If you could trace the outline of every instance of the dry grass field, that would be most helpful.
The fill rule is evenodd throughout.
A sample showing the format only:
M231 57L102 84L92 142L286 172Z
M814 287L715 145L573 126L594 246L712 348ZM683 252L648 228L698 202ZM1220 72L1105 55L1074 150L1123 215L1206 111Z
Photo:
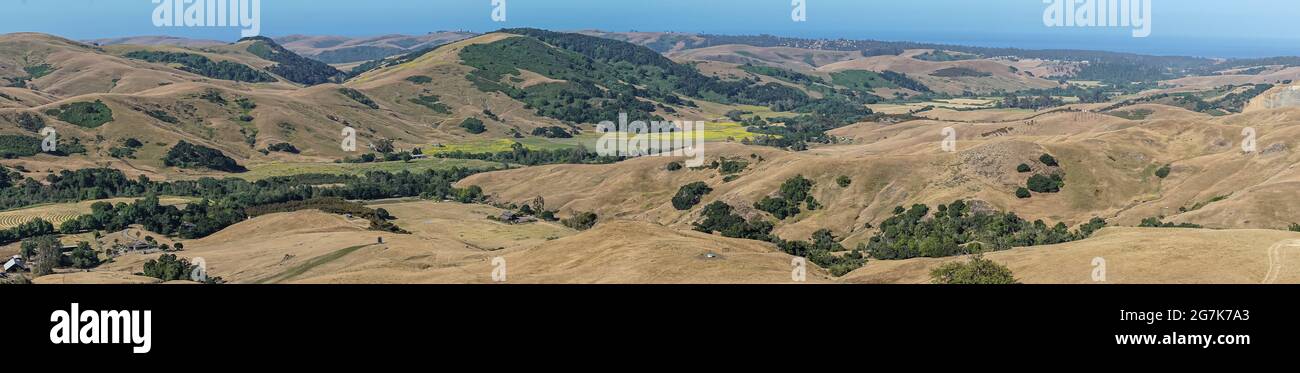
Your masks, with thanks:
M1264 230L1215 230L1148 228L1106 228L1091 239L1058 245L1014 249L986 254L986 258L1007 266L1023 283L1062 284L1223 284L1300 283L1300 233ZM862 268L845 276L841 280L848 283L930 283L930 272L941 264L966 259L962 258L914 259L898 261L872 261ZM1102 258L1105 266L1105 281L1094 281L1095 258Z
M828 229L850 249L871 239L896 207L968 200L1027 219L1075 226L1099 217L1112 226L1088 240L988 253L1027 283L1092 283L1092 259L1107 261L1107 283L1299 283L1297 234L1284 230L1300 220L1300 95L1294 85L1279 85L1246 105L1244 113L1216 116L1150 102L1099 112L1112 103L1077 103L1039 111L996 108L1003 92L1060 87L1053 74L1069 75L1083 67L1077 62L992 57L938 62L917 59L929 50L913 49L896 56L863 57L861 52L725 45L688 49L685 38L666 55L712 76L779 84L818 97L832 91L746 72L743 64L779 67L826 80L852 70L902 72L939 93L908 101L917 94L865 73L881 100L866 107L883 114L915 113L922 119L902 122L877 117L827 131L830 138L803 151L741 144L756 133L726 117L733 110L768 119L806 114L786 105L767 107L720 103L693 96L691 104L655 106L666 119L709 122L704 151L710 160L744 161L743 170L726 176L716 169L667 170L674 158L646 157L609 164L557 164L483 172L457 182L456 187L480 186L495 204L524 203L541 196L562 218L593 211L600 224L581 232L550 222L511 225L487 219L504 211L487 205L407 200L369 201L397 217L394 223L412 234L368 231L369 221L313 211L273 214L245 220L205 238L185 242L184 258L204 258L210 274L238 284L340 283L491 283L495 257L505 258L511 283L789 283L792 257L768 242L725 238L693 231L704 204L726 202L745 218L763 218L775 224L774 234L785 240L808 240L816 230ZM261 69L275 64L248 51L253 40L230 44L188 43L148 39L99 47L41 34L0 34L0 77L10 82L38 66L42 72L20 86L0 88L0 134L34 136L30 116L39 116L63 138L80 138L88 152L64 157L44 154L0 160L0 165L38 181L62 170L108 167L155 180L236 177L252 180L311 173L352 174L501 166L497 162L440 159L359 164L334 162L356 154L340 147L341 130L355 128L360 149L387 138L399 149L423 149L426 153L507 151L516 141L534 150L593 148L598 135L590 123L569 123L537 115L538 109L506 94L482 90L466 77L474 71L460 59L465 48L521 36L496 33L471 37L462 33L433 34L408 40L289 37L295 48L316 55L351 47L455 41L405 63L366 72L343 82L306 86L283 79L269 83L246 83L208 78L175 66L127 58L132 51L180 52ZM812 283L926 283L934 267L960 258L875 261L838 279L815 267L808 276ZM1253 75L1214 75L1170 80L1155 89L1116 99L1164 93L1205 91L1224 98L1249 88L1222 89L1226 84L1275 83L1300 76L1300 68L1275 67ZM251 170L241 175L167 167L161 159L171 146L181 140L217 149ZM135 275L154 254L128 254L89 272L65 271L39 279L40 283L153 283ZM822 205L778 222L753 206L798 175L814 181L810 194ZM40 217L56 224L89 212L92 201L34 206L0 213L0 230ZM100 101L113 111L113 120L93 129L66 123L47 113L66 104ZM1060 192L1015 196L1032 174L1062 173L1065 183ZM697 181L713 189L694 209L677 210L671 200L681 187ZM522 89L559 81L535 71L520 71L512 87ZM1206 229L1133 229L1152 216L1167 222L1203 225ZM530 136L535 129L554 126L583 130L571 139ZM110 155L126 138L143 141L134 157ZM674 35L630 32L619 37L647 44ZM471 133L459 125L471 116L485 121L484 133ZM417 99L435 94L446 111L419 104ZM268 145L291 142L300 152L270 152ZM1256 148L1243 151L1244 133L1252 133ZM358 90L372 102L347 97L343 89ZM1060 160L1057 168L1038 161L1044 153ZM940 147L951 130L956 149ZM1076 86L1099 87L1103 82L1074 80ZM16 254L18 244L9 244L0 254ZM162 202L181 205L189 200L169 197ZM935 74L951 68L967 69L964 73Z
M256 218L203 239L186 242L186 250L178 255L188 258L203 257L211 274L235 283L491 283L494 257L505 257L508 283L789 283L792 257L777 251L770 244L723 238L635 221L607 221L584 233L546 222L512 225L487 220L487 214L498 214L502 211L488 206L418 201L378 204L399 218L396 222L413 234L403 235L365 231L363 222L314 211L276 214ZM129 254L99 268L94 272L132 273L140 271L143 262L158 255ZM829 276L815 267L809 271L809 282L826 282Z

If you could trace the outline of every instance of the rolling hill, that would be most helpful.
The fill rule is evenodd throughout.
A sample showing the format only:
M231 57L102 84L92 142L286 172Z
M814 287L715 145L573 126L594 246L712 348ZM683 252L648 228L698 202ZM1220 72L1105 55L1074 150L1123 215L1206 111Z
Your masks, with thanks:
M506 258L512 283L788 283L794 255L822 262L846 261L898 233L901 219L918 210L917 222L937 222L947 204L960 200L975 216L996 216L1026 230L1015 241L1051 244L997 246L990 242L912 242L913 246L996 247L987 257L1008 266L1026 283L1086 283L1091 257L1108 257L1116 283L1300 282L1274 268L1295 258L1284 248L1296 235L1285 231L1300 220L1300 203L1292 198L1300 183L1300 113L1287 64L1146 56L1070 51L1028 51L921 44L660 33L555 32L535 29L508 29L481 35L456 32L368 38L293 36L222 43L153 37L106 39L89 44L33 33L0 35L0 137L10 197L23 188L37 189L60 171L104 167L120 170L126 177L173 181L239 177L257 182L320 173L376 178L460 167L501 170L473 174L455 183L456 191L482 190L484 205L419 200L367 201L367 208L383 208L403 232L374 230L373 220L309 210L247 217L210 236L188 240L182 257L204 257L214 274L234 283L489 283L495 257ZM600 159L556 156L596 141L595 122L616 119L621 112L637 118L703 121L711 128L705 168L683 168L675 158ZM812 266L808 282L928 283L930 269L958 258L877 258L849 266ZM599 222L589 230L576 231L557 220L513 225L490 219L540 199L559 220L594 212ZM88 275L65 274L45 281L132 282L153 253L121 256ZM63 152L40 152L44 127L56 128ZM1010 107L1013 92L1049 103L1039 108ZM345 151L340 144L345 127L356 129L358 151ZM405 154L388 162L357 161L363 153ZM1068 231L1096 220L1110 227L1098 232ZM710 219L730 224L714 234L702 223ZM338 185L328 180L309 187L325 191ZM681 196L691 189L700 195L684 205ZM1243 152L1247 132L1256 146ZM1197 228L1152 228L1165 223ZM943 148L950 133L954 149Z
M443 45L477 36L475 33L463 32L433 32L428 34L412 36L404 35L388 35L369 37L318 36L293 35L276 38L276 42L302 56L331 64L343 64L375 60Z
M482 116L485 110L496 110L499 120L488 122L494 136L506 137L505 120L521 133L530 133L533 127L558 124L532 115L510 98L478 91L463 77L473 70L459 65L457 54L462 47L499 37L495 35L450 46L428 58L395 66L343 83L337 71L304 61L267 39L251 39L232 44L194 48L165 45L114 45L101 48L39 34L13 34L0 37L0 80L15 86L0 90L0 126L14 135L33 136L39 128L17 122L47 124L59 130L64 139L76 138L91 145L87 153L70 156L78 162L60 165L47 155L36 155L29 162L60 169L104 163L158 177L189 177L180 170L166 170L157 158L168 146L182 140L215 148L243 163L272 163L288 161L331 161L349 154L340 149L340 130L347 125L357 129L361 148L380 139L393 139L401 149L473 137L457 126L464 118ZM111 119L91 129L50 115L52 109L72 104L97 102L111 111ZM149 139L135 157L113 157L108 153L125 139ZM300 150L298 154L262 153L258 151L276 143L290 143ZM433 111L415 99L432 98L451 109L446 113ZM425 84L404 80L413 76L436 78Z

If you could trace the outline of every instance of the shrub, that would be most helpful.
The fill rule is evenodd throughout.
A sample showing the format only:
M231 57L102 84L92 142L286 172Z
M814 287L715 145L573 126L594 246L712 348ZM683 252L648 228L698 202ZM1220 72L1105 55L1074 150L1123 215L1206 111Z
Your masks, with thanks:
M815 182L805 178L801 175L798 175L784 182L780 189L780 193L783 198L794 201L800 201L810 197L809 193Z
M411 99L410 102L423 106L439 114L451 114L452 110L446 105L440 102L440 97L435 95L422 95L417 98Z
M676 171L680 170L685 167L684 166L682 162L671 162L665 166L666 170L671 172L672 171Z
M967 262L963 263L949 263L941 266L931 272L932 281L936 284L963 285L995 285L1018 284L1012 273L1007 267L987 259L980 255L976 255Z
M719 172L723 175L730 175L742 172L748 167L748 162L723 158L719 164Z
M1028 189L1034 192L1041 193L1058 193L1064 185L1062 177L1058 174L1054 174L1049 177L1039 174L1029 177L1028 184Z
M828 229L820 229L812 234L813 248L816 249L825 250L831 252L838 252L846 250L844 246L838 242L832 231Z
M236 102L240 109L245 111L249 111L253 110L257 108L257 104L253 100L246 98L237 98Z
M223 106L227 104L227 100L222 97L219 91L213 89L209 89L197 97L211 103L218 105Z
M1101 218L1094 217L1087 223L1080 226L1076 235L1080 239L1087 238L1097 231L1107 226L1107 222Z
M476 185L472 185L462 189L455 189L453 192L453 199L458 202L463 203L473 203L482 201L485 197L483 193L482 188Z
M1048 154L1042 154L1039 159L1042 163L1050 167L1058 167L1059 163L1052 155Z
M86 128L95 128L113 120L113 114L111 109L99 99L92 103L84 102L79 102L63 105L56 109L50 109L46 114L57 117L59 120Z
M814 184L811 180L805 178L800 174L783 183L777 197L766 197L754 204L756 209L770 213L782 220L800 213L799 205L805 202L810 210L816 210L820 205L809 193Z
M135 159L135 154L137 149L128 147L113 147L109 149L109 155L114 158L125 159Z
M1021 163L1023 164L1018 165L1017 168L1017 172L1022 173L1028 173L1032 171L1032 169L1030 165Z
M865 246L859 245L855 250L843 255L836 255L835 252L842 252L847 250L836 239L829 229L823 229L813 233L812 242L794 241L787 241L776 239L778 247L784 252L791 255L805 257L816 265L826 268L836 277L842 276L866 264Z
M220 171L237 173L247 171L243 166L239 165L236 161L217 150L200 145L192 144L182 140L170 149L163 159L165 165L169 167L192 168L205 168Z
M562 220L563 225L570 228L581 231L590 229L597 223L598 217L595 213L587 212L580 213L571 218Z
M151 109L149 110L145 110L144 113L149 116L160 121L171 124L179 124L179 119L178 119L167 112L162 110Z
M381 154L387 155L396 151L396 148L392 139L383 138L381 139L377 139L372 142L371 149Z
M87 269L96 267L101 263L97 253L91 248L89 243L82 241L84 242L79 242L77 248L71 252L71 263L73 267L81 269Z
M1160 178L1163 179L1167 178L1170 175L1171 171L1171 167L1170 165L1166 165L1156 170L1155 175Z
M157 259L152 259L144 263L143 270L143 275L149 277L157 278L163 281L190 280L194 267L188 260L179 258L173 254L163 254Z
M346 74L325 63L305 58L279 45L269 38L259 36L242 38L240 42L253 41L245 50L257 56L277 64L267 68L267 70L296 83L307 85L315 85L340 81L345 78Z
M301 152L295 146L289 143L276 143L268 146L267 149L268 151L277 152L282 152L294 154L298 154Z
M1163 222L1161 217L1151 217L1142 220L1139 227L1150 228L1204 228L1200 225L1191 223L1180 223L1176 224L1171 222Z
M0 230L0 244L6 244L19 241L25 238L37 237L57 233L54 227L51 223L39 218L37 218L9 229ZM22 253L24 257L29 258L35 254L36 246L36 240L29 243L24 243Z
M380 109L379 105L363 93L357 90L349 88L340 88L338 91L342 94L347 97L372 109Z
M256 83L261 82L273 82L277 80L270 75L242 64L228 61L215 62L208 58L199 54L147 51L136 51L125 54L127 58L142 60L153 63L179 64L181 70L216 79Z
M1017 198L1024 199L1031 198L1031 191L1023 187L1020 188L1019 187L1015 193L1015 194Z
M708 194L714 191L708 185L702 182L695 182L681 187L677 193L672 199L672 205L678 210L688 210L698 204L703 196Z
M889 260L922 257L936 257L969 254L974 253L970 244L981 243L980 249L1004 250L1009 248L1056 244L1081 239L1099 226L1080 227L1080 232L1071 232L1063 222L1050 226L1042 221L1027 221L1012 213L976 211L965 201L957 201L948 205L939 205L937 211L933 211L926 205L915 205L910 208L896 207L894 215L881 222L877 233L866 244L866 252L875 258Z
M41 152L41 144L42 140L34 137L18 135L0 135L0 156L6 158L29 157Z
M558 126L549 126L547 127L542 127L536 128L530 133L534 136L538 136L548 138L571 138L574 136L563 128Z
M954 77L987 77L992 75L992 74L962 67L948 67L950 68L941 69L930 74L930 76L956 78Z
M26 276L17 274L4 277L0 277L0 285L28 285L32 284L31 280Z
M797 215L801 212L799 206L799 202L791 202L782 198L766 197L755 203L754 208L771 214L779 220L783 220L789 217Z
M481 134L486 132L486 127L482 121L474 117L470 117L465 119L459 126L464 129L468 132L472 134Z
M702 221L695 223L695 230L706 233L719 232L723 237L748 239L766 241L772 240L770 233L774 227L771 223L758 219L747 221L742 217L733 213L733 207L721 201L715 201L704 208L702 214L706 218Z
M8 159L23 157L29 157L41 153L46 153L57 156L66 156L73 154L86 153L85 147L78 138L72 138L71 141L65 142L60 139L56 147L56 151L45 152L42 148L42 140L34 137L19 135L0 135L0 157Z
M851 185L852 183L852 179L847 176L840 176L836 179L837 185L838 185L843 188L845 188Z
M37 132L46 126L44 119L38 115L25 112L17 114L16 121L19 127L31 132Z
M417 76L412 76L405 79L407 81L416 84L424 84L431 83L433 79L431 77L420 75L415 75Z

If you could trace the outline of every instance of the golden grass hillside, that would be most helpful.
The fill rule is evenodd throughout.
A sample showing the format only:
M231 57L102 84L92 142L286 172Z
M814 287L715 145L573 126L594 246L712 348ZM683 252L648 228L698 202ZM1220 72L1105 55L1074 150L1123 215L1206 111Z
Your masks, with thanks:
M862 57L860 53L845 51L834 51L816 50L782 47L758 47L746 45L724 45L718 46L686 50L668 53L667 56L675 60L688 61L712 61L739 64L771 65L797 71L812 71L818 67Z
M479 91L464 78L471 68L459 64L459 51L467 45L491 42L512 36L503 34L488 34L448 45L411 62L376 70L344 83L302 87L282 79L273 83L244 83L207 78L163 64L154 64L121 57L133 51L159 51L198 54L215 61L231 61L261 69L274 64L247 52L249 42L212 46L140 45L116 45L97 47L43 34L0 34L0 78L15 79L26 76L24 68L48 66L48 73L29 82L28 88L4 88L0 103L0 133L33 136L37 134L19 125L21 116L37 117L64 139L76 138L87 144L88 154L42 161L42 156L22 159L55 171L98 165L113 167L159 179L187 178L221 175L213 172L164 168L160 159L168 147L181 140L218 149L246 166L287 162L328 162L367 151L367 146L381 139L391 139L399 149L508 137L512 130L527 134L537 127L561 125L558 121L537 117L531 109L504 95ZM112 111L113 120L95 128L86 128L61 121L46 112L66 104L101 101ZM127 138L147 140L135 158L112 158L108 152ZM437 95L453 112L442 115L411 101L425 95ZM469 116L487 120L488 133L471 135L458 125ZM358 152L346 152L340 147L345 126L357 130ZM342 89L353 89L373 100L379 109L370 108L342 94ZM301 153L262 153L268 146L284 142L293 144ZM432 78L430 83L415 83L406 79L418 75ZM489 109L502 120L488 120L482 113ZM239 107L238 100L254 103L254 108ZM13 160L5 160L6 165L19 164Z
M94 272L76 272L60 273L39 277L31 281L35 284L44 285L67 285L71 284L88 285L131 284L156 284L161 282L158 279L150 277L141 276L123 272L96 271Z
M721 139L749 133L732 124L704 147L709 160L745 162L744 170L729 176L716 169L667 170L667 165L681 158L645 157L604 165L560 164L475 174L456 185L482 187L495 203L521 203L542 197L562 218L583 212L597 212L601 222L592 230L578 232L549 221L515 226L487 219L503 210L482 205L400 200L371 202L400 218L394 223L411 232L408 236L367 230L368 221L314 211L262 215L185 245L181 257L204 259L211 274L233 283L491 283L495 257L506 259L510 283L789 283L791 258L771 244L691 231L702 207L717 200L732 205L745 218L765 218L776 223L774 234L788 240L806 240L818 229L830 229L850 249L877 234L877 227L897 206L971 200L983 208L1009 211L1029 220L1078 225L1099 216L1114 227L1097 234L1096 238L1048 247L1023 248L989 254L1027 282L1090 282L1090 261L1097 256L1108 259L1110 282L1300 282L1288 269L1298 255L1290 248L1297 235L1279 230L1300 222L1300 110L1292 88L1278 87L1252 102L1245 113L1216 117L1160 104L1131 105L1105 113L1094 112L1109 104L1079 104L1048 110L958 110L992 106L993 98L949 99L946 107L919 114L926 118L902 123L863 122L828 131L837 140L800 153ZM42 71L26 87L0 88L0 134L36 136L30 117L39 118L63 138L80 138L88 154L59 157L46 154L0 161L40 181L45 175L67 169L113 166L131 177L147 176L159 181L229 174L164 167L161 158L179 140L217 149L253 170L242 177L259 179L307 172L358 173L452 167L488 167L493 163L442 159L357 165L332 161L366 151L366 144L390 138L400 150L437 144L510 144L511 134L565 123L537 116L524 104L500 93L483 93L465 78L472 69L460 63L460 51L517 36L497 33L452 42L411 61L365 73L342 83L306 87L284 81L259 85L209 79L174 67L122 57L133 50L193 53L263 69L273 63L247 52L248 44L92 46L37 33L0 35L0 79L18 80L30 71ZM845 70L900 71L943 93L1051 88L1058 84L1035 76L1071 70L1077 65L997 59L927 62L912 58L926 50L866 58L859 53L734 46L679 50L669 54L681 63L703 61L698 67L708 75L774 81L739 70L737 63L779 66L822 77ZM953 259L877 260L839 280L811 268L809 282L916 283L929 281L929 270ZM778 222L752 207L788 180L803 175L816 183L810 194L823 206ZM39 282L137 282L131 275L159 254L123 256L91 272L63 273ZM68 103L101 102L113 111L113 121L86 129L47 113ZM58 221L84 213L91 202L0 212L0 229L39 216ZM667 117L684 120L717 120L731 110L745 109L763 117L797 115L769 109L701 102ZM1064 173L1065 187L1059 194L1014 195L1032 174ZM684 184L703 182L713 189L698 206L679 212L670 202ZM1222 230L1134 229L1146 217ZM1236 81L1242 77L1204 77L1169 82L1171 91ZM144 141L135 158L110 157L111 149L129 137ZM357 129L360 152L345 152L339 147L344 127ZM940 78L934 72L956 67L987 73L985 77ZM902 114L930 103L888 103L871 108ZM523 87L554 81L530 70L511 83ZM471 134L458 126L469 116L486 121L487 133ZM436 95L450 112L442 113L411 100ZM292 143L301 153L262 153L270 144ZM941 147L947 133L954 133L955 151ZM1061 161L1059 167L1037 161L1045 153ZM665 35L627 35L642 42ZM1282 68L1266 75L1279 77L1292 73ZM371 100L349 97L353 89Z
M930 50L910 50L898 56L879 56L863 58L859 55L857 58L817 67L817 71L825 73L852 70L892 71L906 74L938 92L960 94L964 91L979 92L990 92L997 90L1011 91L1036 88L1049 88L1057 86L1056 82L1028 75L1021 71L1014 72L1009 68L1015 65L1009 61L986 59L978 59L938 62L920 60L912 57ZM965 68L990 75L985 77L942 77L930 75L937 71L950 68Z
M493 257L506 258L507 283L790 283L792 258L769 244L724 238L634 221L607 221L588 231L579 233L550 222L510 225L485 219L502 211L488 206L447 203L399 202L379 204L399 218L396 223L414 234L403 235L366 231L364 221L313 211L276 214L255 218L203 239L186 242L186 250L178 254L185 258L205 258L210 275L235 283L492 283ZM159 255L130 254L101 267L95 272L132 273L141 271L144 262ZM809 268L808 282L827 281L824 271Z
M771 244L727 238L690 231L672 229L650 223L618 220L603 222L590 231L505 255L511 283L559 283L576 284L599 283L626 283L649 284L676 283L688 284L701 283L764 283L775 284L792 283L792 257L779 251ZM806 282L817 283L829 281L829 275L810 263Z
M1105 228L1090 239L1057 245L1013 249L986 254L986 258L1007 266L1022 283L1036 284L1221 284L1300 283L1300 233L1266 230L1222 230L1147 228ZM967 260L963 258L920 258L896 261L871 261L865 266L841 278L841 282L852 283L922 284L931 282L930 272L944 263ZM1105 282L1094 281L1094 261L1100 257L1105 265Z
M1217 228L1285 228L1290 222L1300 222L1300 206L1282 195L1295 189L1296 165L1300 160L1294 149L1300 138L1300 112L1293 109L1204 119L1161 119L1136 121L1090 112L1059 112L1017 122L965 123L924 120L893 124L861 123L830 132L851 142L797 153L756 146L723 143L705 149L711 160L726 157L749 162L749 168L729 183L715 170L666 171L665 166L675 158L643 158L612 165L557 165L478 174L460 182L461 186L478 185L502 202L520 202L541 196L565 213L592 211L603 217L641 220L685 229L698 219L698 210L679 212L670 205L671 196L684 184L704 180L714 191L701 202L726 201L748 216L756 216L752 203L777 191L783 181L800 174L817 182L811 194L827 208L802 214L779 223L776 232L785 239L805 239L816 229L828 228L854 245L874 233L866 225L880 223L898 205L947 203L959 199L981 200L1000 210L1017 212L1021 217L1078 225L1096 216L1110 220L1112 225L1136 225L1147 217L1166 216L1166 221L1198 223ZM1064 171L1067 184L1061 193L1018 199L1013 194L1031 174ZM1258 152L1242 153L1239 135L1248 126L1258 131ZM939 147L946 127L957 132L957 151L949 154ZM1054 155L1062 165L1057 169L1036 162L1043 153ZM1171 164L1171 175L1163 179L1156 176L1156 169ZM843 189L834 182L840 176L850 177L852 184ZM1018 173L1015 168L1021 163L1032 165L1033 173Z
M432 32L424 35L386 35L370 37L358 37L293 35L277 38L276 41L286 48L304 57L327 60L328 63L359 51L377 49L386 50L394 54L405 52L414 51L465 39L476 35L468 32Z

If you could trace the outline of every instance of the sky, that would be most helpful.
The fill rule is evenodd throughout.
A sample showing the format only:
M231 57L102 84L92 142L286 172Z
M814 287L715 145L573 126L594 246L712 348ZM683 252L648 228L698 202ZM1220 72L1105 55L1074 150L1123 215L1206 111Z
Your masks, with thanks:
M445 30L466 30L484 32L510 27L534 27L554 30L657 31L698 32L720 34L770 34L784 36L930 42L999 47L1089 49L1164 55L1186 55L1210 57L1254 57L1300 54L1300 0L1152 0L1152 36L1136 39L1128 27L1047 27L1044 23L1045 0L262 0L261 35L274 37L293 34L363 36L390 34L417 34ZM157 5L150 0L0 0L0 32L42 32L79 40L124 36L163 35L232 41L240 37L239 29L214 27L156 27L151 19ZM793 1L806 1L806 22L792 21ZM505 22L493 21L494 1L505 1Z

